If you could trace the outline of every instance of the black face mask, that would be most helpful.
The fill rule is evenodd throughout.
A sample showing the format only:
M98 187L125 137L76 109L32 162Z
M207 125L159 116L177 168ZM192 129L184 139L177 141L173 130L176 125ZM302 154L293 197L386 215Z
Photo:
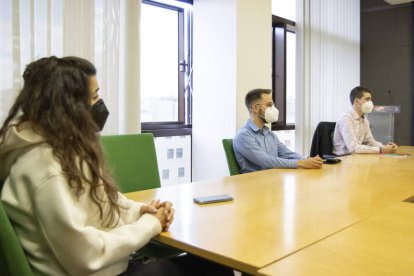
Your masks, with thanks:
M98 127L101 132L109 115L109 112L105 104L102 99L99 99L92 107L92 115L94 120Z

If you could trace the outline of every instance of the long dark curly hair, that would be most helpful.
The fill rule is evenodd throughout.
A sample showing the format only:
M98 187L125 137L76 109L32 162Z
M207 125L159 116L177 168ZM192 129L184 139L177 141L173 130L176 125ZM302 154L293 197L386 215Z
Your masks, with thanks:
M111 176L105 162L97 133L99 129L92 117L91 99L89 88L90 78L96 75L96 70L93 64L86 60L78 57L68 57L58 58L54 56L40 59L27 65L23 75L24 84L0 130L0 140L4 142L4 137L13 120L17 119L17 124L24 122L29 122L35 131L43 137L48 144L52 147L54 155L58 159L70 185L74 190L78 198L85 193L86 184L90 186L89 196L99 209L103 227L113 227L119 221L120 207L118 203L118 189ZM103 208L107 203L111 208Z

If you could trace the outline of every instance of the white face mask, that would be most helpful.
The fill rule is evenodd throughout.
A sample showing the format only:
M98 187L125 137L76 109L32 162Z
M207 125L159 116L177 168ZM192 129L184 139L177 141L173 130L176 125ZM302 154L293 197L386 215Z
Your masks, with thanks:
M374 105L372 101L368 101L364 103L363 103L361 107L362 112L365 113L371 113L374 107Z
M273 105L272 107L268 107L265 111L264 119L262 116L260 116L268 123L272 123L277 121L278 120L279 112L277 108Z

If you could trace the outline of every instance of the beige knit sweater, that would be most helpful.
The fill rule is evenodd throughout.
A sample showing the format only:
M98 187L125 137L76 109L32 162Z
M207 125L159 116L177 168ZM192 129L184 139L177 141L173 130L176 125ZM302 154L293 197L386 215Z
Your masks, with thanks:
M28 124L22 124L18 129L14 126L10 129L4 142L0 147L0 179L5 181L1 196L6 211L12 222L35 275L115 275L124 271L127 267L129 254L145 245L150 239L161 232L161 226L158 220L152 215L147 214L141 215L139 210L142 204L127 199L119 193L119 203L123 207L118 225L113 228L104 228L100 219L97 206L90 200L88 187L85 193L78 198L70 187L58 161L53 155L51 147L43 141L42 137L35 133Z

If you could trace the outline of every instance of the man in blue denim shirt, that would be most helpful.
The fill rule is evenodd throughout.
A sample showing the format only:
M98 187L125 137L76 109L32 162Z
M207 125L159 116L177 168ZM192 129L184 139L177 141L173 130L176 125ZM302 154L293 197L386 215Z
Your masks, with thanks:
M271 90L267 89L255 89L247 93L245 100L246 107L249 109L250 117L246 123L238 132L233 141L233 146L235 155L240 168L241 173L245 173L267 169L276 168L299 168L318 169L322 167L323 161L319 156L305 159L300 155L288 149L269 128L265 126L265 123L271 123L278 120L278 111L274 105L271 94Z

